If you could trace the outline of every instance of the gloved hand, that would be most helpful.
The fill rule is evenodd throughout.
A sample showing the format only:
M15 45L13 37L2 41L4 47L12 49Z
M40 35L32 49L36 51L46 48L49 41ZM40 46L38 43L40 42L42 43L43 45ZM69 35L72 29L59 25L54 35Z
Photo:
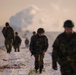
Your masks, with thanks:
M57 70L57 63L54 62L52 65L52 68L55 70Z
M31 56L34 55L34 51L31 50Z

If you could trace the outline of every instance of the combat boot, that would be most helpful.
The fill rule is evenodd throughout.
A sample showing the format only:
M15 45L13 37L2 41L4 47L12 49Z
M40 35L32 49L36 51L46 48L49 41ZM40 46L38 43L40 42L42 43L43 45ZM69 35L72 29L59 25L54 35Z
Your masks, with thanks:
M42 73L42 69L39 69L39 73L41 74Z

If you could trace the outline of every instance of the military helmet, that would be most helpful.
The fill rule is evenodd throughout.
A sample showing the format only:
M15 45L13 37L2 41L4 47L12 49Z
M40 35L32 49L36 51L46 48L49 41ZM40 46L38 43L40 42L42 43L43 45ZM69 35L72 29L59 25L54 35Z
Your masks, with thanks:
M37 31L37 33L40 33L38 34L43 33L45 32L43 28L39 28Z
M64 23L63 27L66 28L64 27L73 28L74 26L74 25L72 21L70 20L66 20Z
M9 26L9 23L7 22L4 24L7 26Z

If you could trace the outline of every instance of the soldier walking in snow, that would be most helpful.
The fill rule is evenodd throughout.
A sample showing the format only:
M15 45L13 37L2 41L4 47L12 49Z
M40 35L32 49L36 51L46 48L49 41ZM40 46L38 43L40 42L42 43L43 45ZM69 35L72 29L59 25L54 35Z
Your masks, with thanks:
M29 45L29 41L27 37L25 40L25 45L28 49Z
M15 35L13 45L16 53L17 51L18 49L18 53L20 51L21 39L18 35L18 32L15 32Z
M58 36L54 42L53 45L52 60L52 68L55 70L57 70L57 61L59 63L60 67L61 75L76 75L76 32L73 31L74 24L73 23L71 20L66 20L64 23L64 30L65 28L64 32L59 35Z
M7 23L6 21L5 26L2 30L3 35L5 39L5 46L7 50L7 53L10 53L12 49L12 45L14 38L14 31L12 27L10 26L8 22Z
M48 40L46 36L44 35L44 31L45 32L43 28L39 28L37 31L37 34L32 37L31 38L30 47L30 51L32 54L33 56L34 54L35 60L35 72L38 72L38 68L39 69L39 73L42 73L42 70L44 66L43 60L46 50L47 52L48 44Z
M36 33L34 30L33 33L31 34L33 34L31 38L32 41L33 37L37 34Z

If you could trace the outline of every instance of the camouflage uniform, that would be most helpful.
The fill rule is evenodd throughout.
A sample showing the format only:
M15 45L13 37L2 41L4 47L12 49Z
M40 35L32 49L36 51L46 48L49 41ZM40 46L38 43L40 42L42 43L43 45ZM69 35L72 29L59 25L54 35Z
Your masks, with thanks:
M12 43L14 39L14 29L13 31L12 27L9 26L8 28L6 27L5 26L2 30L2 32L5 38L5 44L7 51L7 53L10 53L12 48Z
M52 59L52 63L53 67L52 65L53 69L55 69L56 71L57 67L57 61L59 63L60 67L61 75L76 75L76 33L74 32L70 34L67 34L64 32L60 34L56 39L53 45Z
M47 50L48 46L48 40L46 36L44 35L45 36L40 36L37 34L35 35L31 38L30 46L30 50L32 54L33 56L34 54L35 60L35 70L39 70L38 69L41 71L42 71L44 64L43 62L44 54Z
M15 36L14 39L13 45L16 53L17 50L17 48L19 53L20 49L19 48L21 44L21 38L19 36Z

